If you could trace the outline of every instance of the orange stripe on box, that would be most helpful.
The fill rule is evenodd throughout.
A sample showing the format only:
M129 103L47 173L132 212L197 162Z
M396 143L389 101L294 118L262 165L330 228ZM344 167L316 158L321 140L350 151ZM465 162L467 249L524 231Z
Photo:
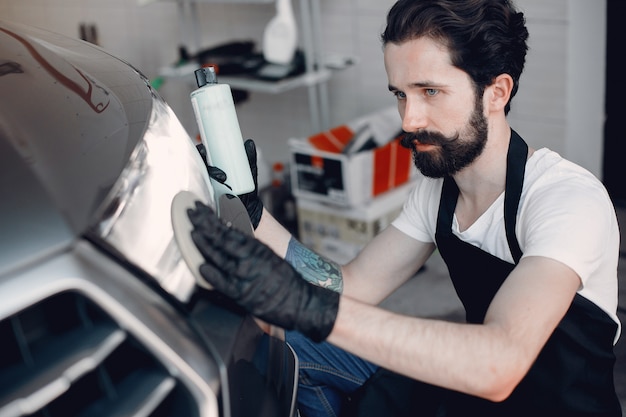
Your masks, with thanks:
M391 173L391 148L390 143L374 150L373 161L373 172L372 191L372 195L376 196L388 190Z
M334 153L338 152L335 144L329 139L325 133L320 133L309 137L309 141L315 148L320 150Z
M319 133L310 137L309 138L309 142L316 148L320 150L335 153L340 153L350 141L354 135L351 129L347 125L343 125L334 128L326 132Z
M396 182L396 186L404 183L409 180L412 167L412 155L411 150L400 145L400 138L394 141L397 145Z
M323 157L315 155L311 155L311 166L319 169L323 169L324 165L324 161Z
M412 158L411 151L405 148L400 145L400 139L396 139L380 148L374 149L373 162L373 171L372 196L376 196L409 181Z
M349 127L345 125L341 125L330 130L330 134L341 144L341 151L348 144L353 137L354 133Z
M390 165L390 169L389 188L390 189L394 188L397 184L397 179L396 177L398 172L397 169L398 145L395 141L390 143L391 147Z

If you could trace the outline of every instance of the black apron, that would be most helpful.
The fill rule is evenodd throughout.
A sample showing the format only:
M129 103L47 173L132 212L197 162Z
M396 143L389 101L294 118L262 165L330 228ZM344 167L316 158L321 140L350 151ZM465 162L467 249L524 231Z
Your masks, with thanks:
M371 416L393 415L398 416L504 416L545 416L556 417L567 416L622 417L620 404L615 391L613 380L614 355L612 342L618 326L609 316L594 304L577 294L568 311L551 336L528 373L509 397L505 401L497 403L417 382L382 369L377 372L348 403L346 415ZM459 191L453 179L449 177L444 180L437 222L436 245L447 266L456 291L465 309L467 322L481 324L495 294L521 257L522 253L515 235L516 216L522 189L528 146L516 132L511 131L511 139L508 152L504 212L506 235L515 264L511 264L461 240L452 233L452 223Z

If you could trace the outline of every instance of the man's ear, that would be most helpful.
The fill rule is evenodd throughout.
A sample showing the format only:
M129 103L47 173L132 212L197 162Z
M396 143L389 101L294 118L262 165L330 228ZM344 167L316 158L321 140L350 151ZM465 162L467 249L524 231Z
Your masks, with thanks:
M505 106L509 102L514 83L512 77L508 74L501 74L495 78L494 82L486 88L489 92L485 105L486 109L492 112L504 111Z

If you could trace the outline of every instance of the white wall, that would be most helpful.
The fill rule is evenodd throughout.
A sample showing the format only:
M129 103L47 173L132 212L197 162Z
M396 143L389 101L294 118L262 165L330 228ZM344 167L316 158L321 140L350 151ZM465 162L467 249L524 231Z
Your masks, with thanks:
M518 6L525 12L531 37L526 70L522 77L520 91L514 100L510 117L511 125L534 147L546 146L579 163L599 176L601 172L603 123L605 31L606 0L517 0ZM189 27L181 27L176 2L163 1L141 6L134 0L0 0L0 18L30 24L77 37L79 22L96 23L101 46L129 62L151 78L155 78L161 67L176 62L179 42L188 32ZM386 88L387 82L383 66L379 35L383 28L385 15L394 0L319 0L322 12L322 47L326 54L341 54L358 57L358 65L336 74L328 85L330 105L330 127L395 103ZM255 138L269 162L287 160L286 138L315 134L310 123L306 88L300 88L281 95L251 93L250 100L237 107L244 136ZM198 4L198 17L202 25L198 38L201 47L213 46L229 40L256 39L259 46L264 26L274 14L273 4L234 4ZM194 86L191 81L168 80L161 91L191 134L195 135L195 125L188 96ZM297 17L299 1L293 0Z
M526 69L521 80L520 90L514 101L509 119L512 126L534 147L548 147L583 166L600 178L602 170L606 51L606 0L517 0L517 4L525 13L530 34Z
M605 1L594 3L592 7L589 0L570 0L568 35L567 93L567 114L566 137L570 139L565 142L564 154L570 159L592 170L599 177L602 171L604 140L602 134L605 122L606 40L606 20L607 7ZM597 30L598 26L604 30Z

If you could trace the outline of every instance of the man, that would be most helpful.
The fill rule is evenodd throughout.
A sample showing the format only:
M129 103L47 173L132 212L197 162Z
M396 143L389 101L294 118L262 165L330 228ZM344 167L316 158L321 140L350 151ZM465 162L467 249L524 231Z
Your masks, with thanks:
M524 67L528 35L523 16L508 0L399 0L390 10L382 37L389 90L396 96L405 136L403 144L413 150L415 164L422 174L397 220L369 243L355 259L343 267L323 259L298 243L265 211L254 193L242 197L255 227L255 235L264 245L222 225L203 204L188 213L196 230L191 234L207 262L200 269L206 280L258 317L291 330L287 339L301 359L299 405L302 416L334 416L355 412L361 415L504 416L622 416L613 383L613 346L621 331L617 315L617 268L619 233L614 209L602 184L591 174L547 149L530 149L505 119ZM423 265L437 247L466 310L467 323L454 323L400 315L375 307ZM251 166L255 167L253 142L247 141Z

